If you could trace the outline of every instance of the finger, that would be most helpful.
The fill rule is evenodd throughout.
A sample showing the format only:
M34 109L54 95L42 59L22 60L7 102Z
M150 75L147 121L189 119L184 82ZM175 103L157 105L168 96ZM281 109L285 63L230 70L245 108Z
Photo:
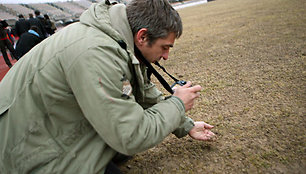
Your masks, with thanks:
M211 135L208 135L205 137L207 142L207 140L211 140L215 137Z
M212 132L210 130L208 134L212 137L216 135Z
M204 128L209 129L211 129L215 126L209 125L211 124L204 123Z
M194 97L198 98L200 96L200 92L196 92L195 94L197 95Z
M192 86L192 85L191 81L186 81L188 82L184 85L183 86L183 87L188 88Z
M215 134L214 134L211 132L209 133L205 136L206 141L207 140L213 140L215 138ZM212 134L211 135L211 133L212 133Z
M201 91L202 87L200 85L197 85L190 87L189 90L194 93L199 92Z

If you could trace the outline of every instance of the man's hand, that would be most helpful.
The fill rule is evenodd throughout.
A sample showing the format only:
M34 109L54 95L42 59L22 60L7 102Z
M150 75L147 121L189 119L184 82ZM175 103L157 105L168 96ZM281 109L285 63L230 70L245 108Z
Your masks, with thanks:
M194 139L203 141L212 140L212 139L215 135L214 133L209 130L213 128L213 126L206 123L202 121L198 121L200 122L194 122L195 126L189 131L189 136L193 138Z
M180 86L176 88L175 87L175 91L173 95L174 96L179 97L183 102L185 106L185 111L186 111L190 110L193 106L194 102L194 100L200 96L200 95L199 91L203 88L200 85L192 86L190 81L188 81L184 86Z

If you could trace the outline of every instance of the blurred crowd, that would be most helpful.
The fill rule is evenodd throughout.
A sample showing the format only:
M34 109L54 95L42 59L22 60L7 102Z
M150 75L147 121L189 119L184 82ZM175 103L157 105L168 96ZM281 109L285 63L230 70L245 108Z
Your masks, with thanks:
M57 29L54 21L50 20L49 16L46 14L42 16L38 10L34 10L34 16L31 12L28 19L25 19L21 13L18 17L19 18L16 22L14 28L10 27L6 21L0 19L0 47L2 55L8 67L11 68L13 64L11 63L6 50L9 50L12 59L16 59L17 61L25 54L36 45L46 38L55 33L56 29Z

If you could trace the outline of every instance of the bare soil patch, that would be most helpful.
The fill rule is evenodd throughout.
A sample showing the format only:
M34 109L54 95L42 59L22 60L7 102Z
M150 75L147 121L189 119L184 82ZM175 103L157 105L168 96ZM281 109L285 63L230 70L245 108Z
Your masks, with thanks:
M189 136L179 139L170 134L162 143L147 151L136 155L133 159L120 166L124 173L132 174L137 173L151 174L160 173L170 174L205 173L306 173L306 124L305 120L306 110L306 64L306 4L304 0L218 0L201 5L178 10L182 18L184 26L183 36L177 41L170 55L169 60L160 62L169 72L184 80L189 80L196 84L200 84L203 88L201 96L197 101L194 108L187 114L195 120L203 120L215 126L214 131L217 135L217 139L212 142L201 142L193 140ZM158 85L166 94L168 93ZM168 82L172 82L168 77Z

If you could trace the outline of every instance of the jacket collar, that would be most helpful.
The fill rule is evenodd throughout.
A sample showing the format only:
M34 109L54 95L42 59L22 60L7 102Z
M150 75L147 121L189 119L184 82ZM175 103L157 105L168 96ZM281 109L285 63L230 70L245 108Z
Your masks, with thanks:
M123 41L127 46L126 50L127 50L132 60L132 64L139 64L138 60L134 54L134 41L132 32L127 18L126 11L126 6L122 4L108 5L105 0L104 0L99 3L94 3L82 14L80 18L80 22L86 25L88 25L101 30L118 42L118 43Z
M130 52L132 60L132 63L135 64L139 64L139 60L135 57L134 50L134 40L132 31L127 18L126 11L126 6L122 4L118 4L113 6L112 6L109 11L111 24L114 29L122 36L123 40L127 45L127 51Z
M112 6L109 11L111 24L116 31L122 36L124 40L127 44L128 49L130 49L133 53L134 51L134 43L133 36L130 25L129 24L126 13L126 6L122 4L118 4L113 6Z

